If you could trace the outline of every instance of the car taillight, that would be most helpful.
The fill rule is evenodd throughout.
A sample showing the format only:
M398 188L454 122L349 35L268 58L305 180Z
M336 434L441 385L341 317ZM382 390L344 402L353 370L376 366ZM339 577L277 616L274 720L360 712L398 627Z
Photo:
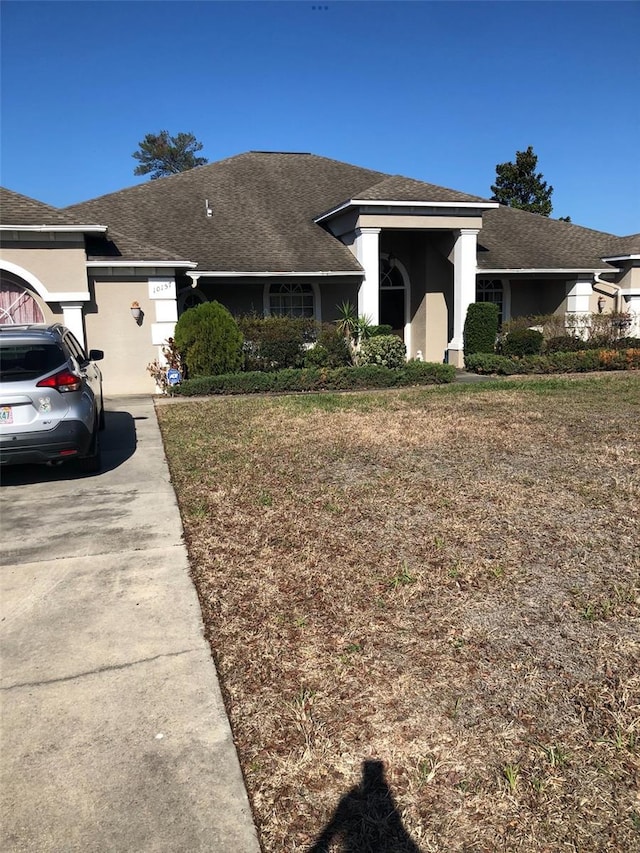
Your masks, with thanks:
M77 391L81 389L82 379L68 369L64 369L59 372L38 382L36 387L46 387L53 388L61 392Z

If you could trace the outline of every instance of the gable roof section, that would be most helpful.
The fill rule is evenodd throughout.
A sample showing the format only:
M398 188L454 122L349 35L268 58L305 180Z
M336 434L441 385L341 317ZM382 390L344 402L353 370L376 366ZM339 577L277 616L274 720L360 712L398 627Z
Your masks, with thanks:
M497 270L607 270L609 265L602 261L621 238L612 235L502 205L496 209L483 213L483 226L478 238L478 269Z
M52 226L80 226L84 224L73 214L67 211L61 210L3 187L0 187L0 224L4 226L9 225L17 226L19 225L37 227Z
M454 190L419 181L399 175L393 175L387 177L361 192L358 197L363 200L380 201L391 200L396 201L437 202L456 203L487 202L487 199L470 195Z
M19 231L21 226L41 230L70 229L81 233L86 231L85 244L88 261L108 260L112 263L127 263L131 265L141 261L146 263L164 261L169 266L195 266L195 264L178 258L176 254L164 249L144 244L134 238L109 229L108 236L106 226L86 225L84 218L68 211L56 208L0 186L0 225L8 229L14 227Z
M619 259L637 258L640 254L640 234L635 234L624 237L617 237L610 250L607 259L613 261Z

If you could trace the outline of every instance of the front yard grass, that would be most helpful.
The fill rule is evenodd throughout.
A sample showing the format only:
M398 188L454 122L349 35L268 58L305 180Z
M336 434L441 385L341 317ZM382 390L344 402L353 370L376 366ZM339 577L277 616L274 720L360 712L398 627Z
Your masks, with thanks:
M325 829L343 831L315 850L401 851L628 851L640 849L640 569L638 519L640 500L640 377L631 373L568 379L554 377L413 390L253 399L227 398L160 405L158 413L185 528L192 569L264 852L307 851ZM392 797L383 815L362 803L349 811L345 796L375 759L383 762Z

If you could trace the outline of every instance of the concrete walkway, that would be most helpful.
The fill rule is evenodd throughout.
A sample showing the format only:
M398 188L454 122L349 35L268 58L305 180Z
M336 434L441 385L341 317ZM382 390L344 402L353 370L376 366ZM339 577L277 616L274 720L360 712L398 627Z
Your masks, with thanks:
M2 851L162 852L257 853L259 847L234 746L189 571L180 522L151 398L127 398L107 400L107 427L103 442L104 472L82 477L69 468L3 469L0 501L3 567L0 591L2 668L1 681Z

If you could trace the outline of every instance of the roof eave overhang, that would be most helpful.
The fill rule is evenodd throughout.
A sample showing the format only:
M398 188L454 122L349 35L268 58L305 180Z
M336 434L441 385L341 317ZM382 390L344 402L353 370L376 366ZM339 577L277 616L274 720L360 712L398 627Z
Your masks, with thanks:
M422 210L433 209L458 209L483 211L498 208L500 204L491 202L451 201L406 201L375 199L350 199L323 213L313 219L314 223L319 224L345 212L350 209L366 207L371 208L403 208L417 208Z
M305 277L330 277L359 276L363 276L363 270L350 270L336 271L322 270L278 271L244 271L234 270L230 271L212 270L197 270L197 273L188 273L188 275L195 275L198 277Z
M12 225L0 225L0 231L15 231L41 233L45 233L49 232L56 233L80 233L103 234L107 232L107 226L94 224L94 225L31 225L10 224Z
M477 274L508 274L512 275L523 274L589 274L593 275L610 274L614 274L621 271L617 268L610 267L604 268L495 268L489 269L477 267Z
M606 257L602 259L607 263L614 262L640 260L640 254L628 254L626 255L621 255L610 257Z

